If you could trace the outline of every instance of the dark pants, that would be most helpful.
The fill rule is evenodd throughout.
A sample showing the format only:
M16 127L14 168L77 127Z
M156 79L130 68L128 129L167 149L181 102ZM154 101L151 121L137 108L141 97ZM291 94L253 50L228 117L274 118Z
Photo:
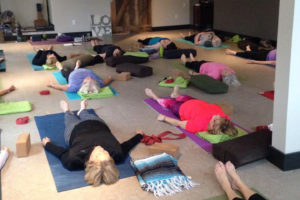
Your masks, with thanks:
M248 59L261 61L265 61L267 57L267 56L270 51L266 50L262 50L258 51L251 51L237 52L236 55L237 56Z
M153 38L147 38L143 40L139 39L138 42L143 44L144 45L148 45L150 40Z
M35 56L34 57L32 61L32 64L36 65L40 65L41 66L45 64L46 64L47 56L49 54L54 54L59 62L61 62L67 59L67 57L65 56L62 57L58 55L55 51L49 50L39 50Z
M254 194L247 200L265 200L265 198L264 198L258 194ZM239 198L235 198L232 200L244 200L246 199Z
M203 61L198 61L186 62L185 65L186 67L196 72L199 72L201 65L207 62L208 61L201 60Z
M122 53L122 49L118 46L117 46L110 44L107 44L103 45L97 45L93 47L93 50L97 52L97 54L107 53L106 54L106 58L113 56L113 53L115 49L119 49Z
M194 43L194 39L196 35L196 34L193 35L184 37L184 39L190 41Z

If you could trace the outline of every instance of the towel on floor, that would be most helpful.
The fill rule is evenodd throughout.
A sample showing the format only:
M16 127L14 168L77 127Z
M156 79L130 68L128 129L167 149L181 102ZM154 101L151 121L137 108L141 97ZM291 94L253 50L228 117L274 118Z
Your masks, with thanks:
M82 99L90 99L105 98L109 97L114 96L114 94L110 87L108 86L101 88L99 93L90 93L86 94L84 93L78 92L78 94L81 98Z
M0 103L0 115L9 114L20 113L24 112L28 112L32 110L32 107L30 102L28 101L21 101L17 102L8 102Z
M199 184L192 181L186 176L183 173L177 164L177 159L165 153L160 154L143 159L132 161L131 160L131 164L135 171L137 177L142 189L146 191L151 192L157 197L168 195L172 195L176 193L180 192L184 189L189 189Z

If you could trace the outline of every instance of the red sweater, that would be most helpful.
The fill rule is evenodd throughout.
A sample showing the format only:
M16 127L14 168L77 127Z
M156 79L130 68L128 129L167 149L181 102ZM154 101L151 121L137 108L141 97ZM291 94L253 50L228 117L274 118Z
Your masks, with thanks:
M195 133L203 131L207 131L209 123L211 119L214 115L219 115L226 118L230 120L230 119L222 110L218 105L214 104L210 104L202 100L197 99L193 99L184 103L180 106L179 113L180 119L183 121L187 121L186 128L189 131Z

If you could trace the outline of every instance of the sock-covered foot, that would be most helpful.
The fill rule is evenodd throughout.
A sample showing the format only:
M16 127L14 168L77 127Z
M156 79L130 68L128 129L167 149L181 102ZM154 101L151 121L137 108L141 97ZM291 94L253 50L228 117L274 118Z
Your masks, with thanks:
M175 98L179 96L179 86L177 85L175 85L173 91L170 96L171 98Z
M60 102L60 106L64 113L65 112L66 112L70 110L69 107L68 103L66 101L62 100Z

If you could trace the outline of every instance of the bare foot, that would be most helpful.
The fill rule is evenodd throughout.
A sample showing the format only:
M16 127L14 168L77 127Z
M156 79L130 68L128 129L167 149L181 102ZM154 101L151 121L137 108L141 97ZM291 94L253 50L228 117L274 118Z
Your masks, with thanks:
M171 98L175 98L179 96L179 85L176 84L173 89L173 91L170 96Z
M66 112L70 110L69 107L68 103L66 101L62 100L60 102L60 106L64 113L65 112Z
M103 83L106 85L109 84L114 80L112 76L107 76L107 77L104 81L103 79Z
M216 163L215 168L215 174L217 179L219 183L223 189L225 191L227 191L225 190L231 187L231 186L229 181L227 175L225 167L223 163L219 161L220 162Z
M251 51L251 49L250 45L247 45L246 47L246 51Z
M195 58L191 52L190 55L189 54L191 61L195 61Z
M77 59L75 69L74 70L78 69L78 67L79 69L81 65L81 61L79 60L78 60Z
M166 116L162 114L159 114L157 118L158 121L165 121Z
M85 99L81 101L80 105L81 105L80 109L77 113L78 117L79 116L81 112L87 108L88 103L87 99Z
M232 179L232 181L231 185L233 189L238 190L240 189L239 186L241 182L241 180L239 176L236 172L235 167L229 160L225 165L227 173L229 174Z
M98 55L104 59L106 58L106 53L103 53Z
M187 60L186 56L184 55L186 54L182 54L181 56L181 60L183 64L186 64Z
M63 68L62 64L61 63L57 61L56 63L56 67L60 70L64 69Z
M230 55L236 55L236 51L234 51L230 49L226 49L225 52L225 54Z
M47 47L47 50L53 50L53 46L51 45Z
M147 88L145 90L145 94L149 97L155 100L158 100L158 97L156 95L151 89Z

